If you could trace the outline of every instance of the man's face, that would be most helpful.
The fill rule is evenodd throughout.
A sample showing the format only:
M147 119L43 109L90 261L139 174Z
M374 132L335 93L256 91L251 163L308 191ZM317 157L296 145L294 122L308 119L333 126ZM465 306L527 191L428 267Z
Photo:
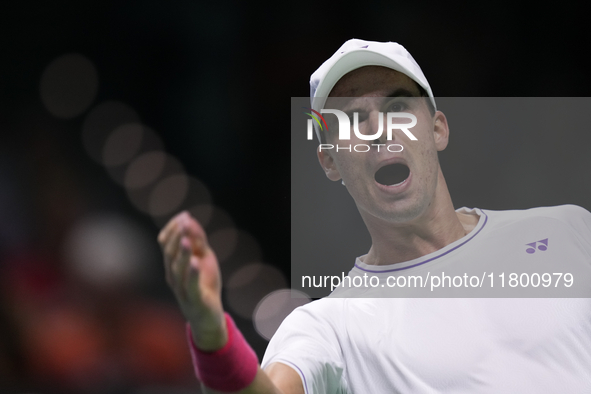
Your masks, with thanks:
M365 220L374 218L397 223L409 222L424 213L437 197L436 193L440 170L436 152L446 148L448 137L446 117L439 111L432 117L425 98L407 98L421 96L417 84L406 75L385 67L369 66L355 70L347 74L335 85L324 108L336 108L346 112L359 112L359 131L363 134L374 134L378 129L381 111L383 118L383 131L379 144L400 144L404 149L397 153L388 151L384 145L379 150L374 146L367 152L331 149L319 151L319 160L330 180L343 180ZM394 129L391 140L386 140L386 112L404 112L414 114L417 119L417 125L408 130L418 139L413 141L399 129ZM370 145L379 142L362 140L351 131L351 140L338 140L338 133L332 132L327 137L327 144L346 146L360 144ZM396 151L400 147L390 149Z

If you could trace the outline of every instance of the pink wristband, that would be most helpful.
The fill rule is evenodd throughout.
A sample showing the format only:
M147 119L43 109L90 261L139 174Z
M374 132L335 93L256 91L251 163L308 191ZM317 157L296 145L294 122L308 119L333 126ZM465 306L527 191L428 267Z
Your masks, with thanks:
M205 352L197 348L193 341L190 325L187 322L187 335L195 372L196 376L206 387L223 392L234 392L242 390L251 384L257 374L258 368L258 359L254 351L248 344L236 326L229 314L225 313L226 323L228 334L228 340L224 347L213 352Z

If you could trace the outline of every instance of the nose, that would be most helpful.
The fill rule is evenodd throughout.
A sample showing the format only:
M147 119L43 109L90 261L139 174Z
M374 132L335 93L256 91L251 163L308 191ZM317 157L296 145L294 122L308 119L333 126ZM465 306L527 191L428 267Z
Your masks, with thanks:
M379 110L374 110L369 113L369 127L372 134L379 132L377 131L382 131L377 138L373 142L376 144L385 144L387 140L385 129L386 121L386 114L378 111Z

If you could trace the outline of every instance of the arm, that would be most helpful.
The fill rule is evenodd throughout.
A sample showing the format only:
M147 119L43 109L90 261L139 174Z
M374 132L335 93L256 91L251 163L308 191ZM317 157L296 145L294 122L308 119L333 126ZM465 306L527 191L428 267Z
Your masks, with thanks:
M205 352L213 352L225 346L228 340L228 333L221 298L221 277L216 255L208 245L206 235L199 223L186 212L182 212L170 220L157 237L164 255L166 279L175 296L183 314L190 325L193 342L198 349ZM303 394L304 390L299 375L289 366L279 363L275 363L268 366L264 371L259 367L252 383L237 393L244 394ZM204 393L218 393L210 389L204 386Z

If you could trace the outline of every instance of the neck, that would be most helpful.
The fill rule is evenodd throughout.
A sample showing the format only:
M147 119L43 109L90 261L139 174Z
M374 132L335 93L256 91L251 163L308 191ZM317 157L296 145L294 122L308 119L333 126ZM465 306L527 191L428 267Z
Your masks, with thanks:
M372 239L372 247L362 262L369 265L387 265L412 260L436 251L463 237L473 229L478 221L478 217L465 217L471 215L463 215L455 212L445 180L440 169L438 177L438 181L433 201L425 211L417 217L405 223L394 223L368 216L361 213Z

